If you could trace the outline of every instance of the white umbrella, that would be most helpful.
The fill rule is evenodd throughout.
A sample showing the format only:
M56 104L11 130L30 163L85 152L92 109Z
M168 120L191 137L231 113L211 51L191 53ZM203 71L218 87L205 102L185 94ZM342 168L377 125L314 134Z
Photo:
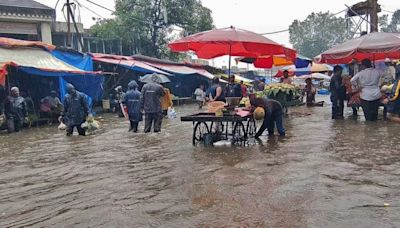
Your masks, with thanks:
M327 75L320 73L313 73L310 75L306 75L298 77L300 79L310 79L308 78L312 79L327 80L331 80L331 77Z
M168 77L160 74L152 73L154 74L147 74L141 77L140 77L139 81L143 83L149 83L157 81L157 82L162 84L165 83L171 82Z

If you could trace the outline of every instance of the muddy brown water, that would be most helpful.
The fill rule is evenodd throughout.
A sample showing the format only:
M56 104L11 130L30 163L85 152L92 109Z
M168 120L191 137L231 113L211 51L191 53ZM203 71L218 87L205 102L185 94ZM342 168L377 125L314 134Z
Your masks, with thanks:
M330 106L320 108L311 108L302 107L291 109L292 114L284 120L288 136L284 138L262 138L262 143L253 143L246 147L193 147L191 143L192 123L183 123L178 119L165 121L162 134L135 134L127 132L127 122L110 115L106 115L102 130L91 136L68 138L54 127L33 128L11 136L0 132L0 227L232 227L400 227L400 141L399 126L388 122L366 123L361 120L330 121ZM194 106L177 107L178 114L183 115L197 111Z

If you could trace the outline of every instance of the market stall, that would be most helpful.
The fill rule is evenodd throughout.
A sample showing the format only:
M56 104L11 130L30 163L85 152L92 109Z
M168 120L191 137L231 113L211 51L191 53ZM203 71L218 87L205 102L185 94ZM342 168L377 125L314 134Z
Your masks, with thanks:
M265 87L264 91L260 91L256 92L256 96L259 97L266 97L279 101L282 105L284 107L296 106L302 104L301 88L291 84L279 83L273 83L266 86Z

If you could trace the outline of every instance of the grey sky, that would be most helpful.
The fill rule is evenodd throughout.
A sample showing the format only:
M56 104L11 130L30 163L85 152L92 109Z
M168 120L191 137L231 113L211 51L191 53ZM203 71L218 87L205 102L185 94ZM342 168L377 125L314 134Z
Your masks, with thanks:
M303 20L312 12L323 12L328 11L335 13L342 11L346 8L345 4L351 5L363 0L304 0L300 1L296 0L279 0L275 1L267 0L202 0L203 5L211 9L214 22L217 28L226 27L232 25L236 27L253 31L259 33L265 33L288 29L289 25L296 19ZM91 17L99 17L86 9L81 8L81 17L83 25L87 28L96 23ZM103 17L107 18L111 17L111 13L90 3L86 0L78 0L78 2L94 11ZM290 47L288 31L282 33L267 35L267 37L279 43ZM378 0L384 10L393 11L400 8L400 0ZM108 8L114 9L114 0L90 0ZM67 0L60 0L57 9L57 20L65 20L61 10L63 4ZM52 7L56 5L57 0L35 0ZM345 16L343 13L337 16ZM389 14L387 12L382 13Z
M250 30L255 32L262 33L284 30L296 19L304 20L311 12L329 11L335 13L345 9L345 4L351 5L362 0L304 0L300 1L294 0L281 0L277 1L255 0L202 0L203 4L213 11L212 15L217 28L226 27L232 25L239 28ZM85 27L89 27L96 22L91 17L99 17L85 8L81 8L81 18ZM100 15L106 18L111 17L111 13L90 3L86 0L77 0L83 5L91 9ZM400 8L400 0L378 0L384 10L393 11ZM289 35L287 31L283 33L273 34L266 36L277 42L290 46L289 41ZM90 0L109 8L114 9L114 0ZM60 0L57 9L57 20L65 20L61 9L66 0ZM35 0L52 7L56 5L57 0ZM344 16L343 12L340 16Z

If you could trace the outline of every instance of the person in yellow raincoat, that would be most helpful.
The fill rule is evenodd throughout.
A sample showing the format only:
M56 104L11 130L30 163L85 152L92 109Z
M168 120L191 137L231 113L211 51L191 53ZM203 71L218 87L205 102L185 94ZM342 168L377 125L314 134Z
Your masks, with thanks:
M159 100L161 100L162 112L164 116L167 116L168 110L169 107L170 109L173 105L171 93L169 89L165 87L164 88L164 96Z

